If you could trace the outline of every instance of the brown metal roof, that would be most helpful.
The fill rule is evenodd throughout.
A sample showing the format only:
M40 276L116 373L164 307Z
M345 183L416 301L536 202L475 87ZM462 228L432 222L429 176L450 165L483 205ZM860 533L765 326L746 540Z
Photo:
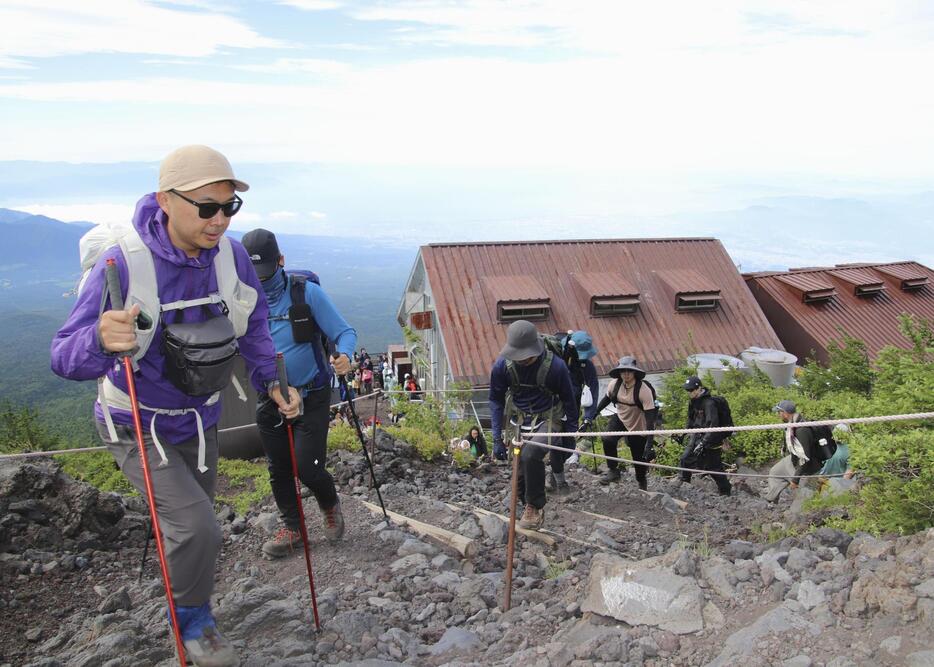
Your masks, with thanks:
M780 275L776 277L777 280L790 286L802 294L812 292L823 292L829 290L834 290L834 285L827 275L826 271L820 270L816 272L799 270L794 272Z
M638 296L639 290L623 277L622 273L614 272L583 272L570 274L588 297L633 297Z
M536 302L548 300L548 293L532 275L507 275L493 279L485 276L482 281L494 302Z
M673 294L679 294L720 293L720 287L706 276L690 269L674 269L672 270L659 270L655 272L670 289Z
M871 270L859 268L844 268L831 271L830 275L856 287L867 287L883 285L883 280Z
M539 330L546 333L582 328L590 332L600 353L594 360L599 374L605 375L622 355L633 354L647 371L668 370L692 351L737 353L750 346L781 348L781 343L749 292L722 244L716 239L664 239L610 240L544 241L492 243L434 244L420 249L453 375L474 385L488 384L490 368L504 343L507 324L496 321L496 304L486 286L491 283L510 282L518 269L538 282L549 298L551 308L548 319L535 323ZM592 317L576 276L588 274L623 275L620 267L625 267L624 279L639 293L640 308L633 316ZM657 271L675 271L687 265L697 268L694 284L719 289L722 299L717 311L678 313Z
M866 343L869 353L874 356L886 345L908 348L910 344L900 333L898 320L899 314L906 313L930 319L934 318L934 286L929 284L917 290L887 289L869 298L858 296L852 286L853 272L877 279L883 275L902 276L932 281L934 271L914 261L901 263L848 265L844 268L828 267L807 272L783 273L767 272L744 275L747 284L787 349L803 359L814 350L822 361L827 361L826 347L829 341L840 338L840 329ZM840 286L834 298L826 302L809 304L803 303L797 290L789 282L789 278L808 280L807 284Z

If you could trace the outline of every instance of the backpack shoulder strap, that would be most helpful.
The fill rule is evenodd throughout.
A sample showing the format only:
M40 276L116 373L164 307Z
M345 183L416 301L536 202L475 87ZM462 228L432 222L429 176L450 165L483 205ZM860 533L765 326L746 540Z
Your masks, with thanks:
M237 337L244 336L248 328L249 318L253 311L258 299L257 290L240 280L236 265L230 240L225 236L221 236L217 253L214 259L214 266L218 290L228 310L227 316L231 320Z
M520 386L520 382L519 380L515 362L511 360L506 360L505 368L509 378L510 388L512 391L516 391Z
M306 303L306 286L307 278L301 274L288 274L290 297L293 305Z
M539 368L536 378L536 385L542 390L549 391L546 386L546 380L555 356L553 352L546 349L544 358Z
M120 236L117 241L126 261L128 276L128 286L125 303L128 308L134 304L140 305L141 310L154 320L158 318L161 309L154 261L151 252L134 227L129 227ZM134 361L140 360L146 353L151 345L156 327L152 326L145 331L136 329L138 350L134 355Z

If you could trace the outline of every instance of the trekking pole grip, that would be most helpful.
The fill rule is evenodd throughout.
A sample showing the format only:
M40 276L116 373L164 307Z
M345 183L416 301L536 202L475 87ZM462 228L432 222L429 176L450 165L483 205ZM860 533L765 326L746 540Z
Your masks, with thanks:
M115 310L123 310L124 306L118 270L115 259L111 259L106 260L105 276L106 284L112 309Z
M276 356L276 364L277 378L279 382L280 394L285 402L290 404L291 398L290 393L288 390L288 383L286 367L283 353L279 352Z

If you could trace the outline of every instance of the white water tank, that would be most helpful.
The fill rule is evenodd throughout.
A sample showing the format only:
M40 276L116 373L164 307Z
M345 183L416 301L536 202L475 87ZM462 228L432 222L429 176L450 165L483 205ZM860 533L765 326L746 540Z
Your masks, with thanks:
M741 353L741 358L748 366L757 368L766 374L774 386L778 387L791 385L793 381L797 357L787 352L779 350L755 347L751 347Z
M719 384L722 380L727 369L731 368L745 372L749 372L745 362L741 359L733 356L715 353L699 353L689 356L687 359L688 366L696 366L698 376L703 379L705 375L709 374L715 383Z

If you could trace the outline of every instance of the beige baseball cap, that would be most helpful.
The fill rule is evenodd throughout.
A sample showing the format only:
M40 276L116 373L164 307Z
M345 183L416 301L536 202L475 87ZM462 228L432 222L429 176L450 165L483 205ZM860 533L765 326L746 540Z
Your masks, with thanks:
M166 192L171 190L188 191L213 183L223 181L232 181L235 191L246 191L250 188L246 182L236 179L229 161L223 154L207 146L201 145L188 145L175 150L163 159L160 166L158 188L160 192Z

